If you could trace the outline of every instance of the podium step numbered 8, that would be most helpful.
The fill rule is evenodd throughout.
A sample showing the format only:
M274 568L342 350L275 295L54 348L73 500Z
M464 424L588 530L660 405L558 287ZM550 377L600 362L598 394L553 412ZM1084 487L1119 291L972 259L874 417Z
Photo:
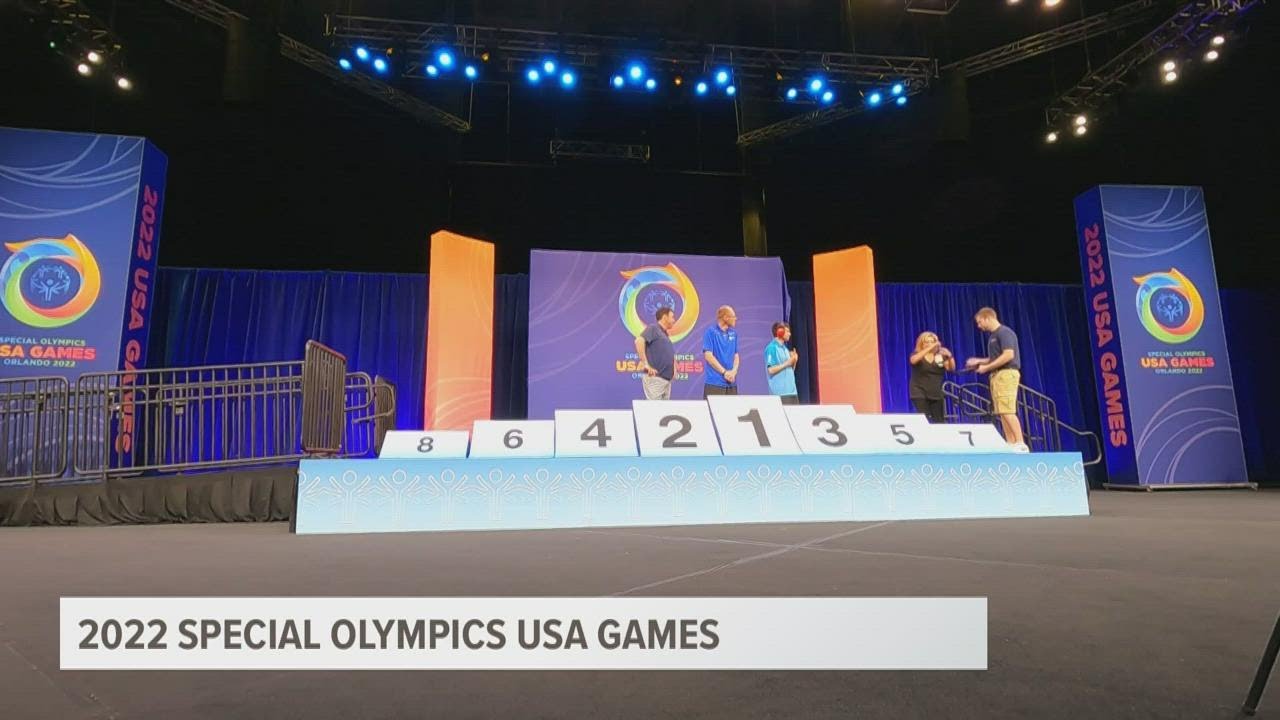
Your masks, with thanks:
M922 414L858 414L850 404L782 406L779 396L714 396L705 401L634 401L631 410L557 410L555 420L477 420L470 432L462 430L393 431L386 434L379 457L401 459L604 457L738 456L767 455L828 454L964 453L1010 452L1010 448L992 425L930 424Z

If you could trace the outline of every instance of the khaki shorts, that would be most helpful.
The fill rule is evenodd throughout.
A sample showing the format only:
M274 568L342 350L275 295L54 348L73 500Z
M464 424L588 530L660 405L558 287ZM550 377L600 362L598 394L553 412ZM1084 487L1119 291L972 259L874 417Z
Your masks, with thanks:
M1013 369L999 369L992 374L990 378L991 395L994 415L1014 415L1017 411L1017 401L1020 382L1020 371Z

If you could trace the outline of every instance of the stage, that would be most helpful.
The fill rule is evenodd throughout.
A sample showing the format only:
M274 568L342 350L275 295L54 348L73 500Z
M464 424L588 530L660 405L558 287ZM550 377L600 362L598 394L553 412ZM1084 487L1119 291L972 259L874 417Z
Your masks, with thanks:
M9 716L26 720L110 717L254 718L529 717L847 717L1234 718L1272 623L1280 587L1274 552L1280 541L1280 491L1222 491L1166 494L1090 493L1091 516L1070 518L734 525L605 529L296 536L282 523L6 529L0 563L0 694ZM601 596L616 595L981 596L990 597L990 669L981 673L539 672L340 673L318 672L58 672L56 597L82 595ZM1266 705L1258 717L1277 716Z

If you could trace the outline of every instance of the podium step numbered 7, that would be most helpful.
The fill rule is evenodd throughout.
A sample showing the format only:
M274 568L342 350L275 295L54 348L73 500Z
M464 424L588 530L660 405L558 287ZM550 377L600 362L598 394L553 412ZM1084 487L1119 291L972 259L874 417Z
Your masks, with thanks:
M655 457L933 453L942 454L1009 452L1009 448L992 425L930 424L922 414L858 414L850 404L783 406L777 396L714 396L705 401L634 401L632 410L558 410L554 420L478 420L470 430L388 431L378 457L399 459Z

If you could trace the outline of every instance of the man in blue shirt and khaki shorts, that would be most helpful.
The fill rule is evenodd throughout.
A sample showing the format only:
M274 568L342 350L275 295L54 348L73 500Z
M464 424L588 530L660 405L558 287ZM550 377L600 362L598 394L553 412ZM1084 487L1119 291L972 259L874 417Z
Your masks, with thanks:
M999 418L1006 441L1018 452L1028 452L1017 413L1017 401L1020 382L1020 354L1017 336L1012 330L999 322L995 310L989 307L983 307L975 315L975 323L979 329L989 334L987 358L969 358L966 367L980 374L989 375L993 412Z

